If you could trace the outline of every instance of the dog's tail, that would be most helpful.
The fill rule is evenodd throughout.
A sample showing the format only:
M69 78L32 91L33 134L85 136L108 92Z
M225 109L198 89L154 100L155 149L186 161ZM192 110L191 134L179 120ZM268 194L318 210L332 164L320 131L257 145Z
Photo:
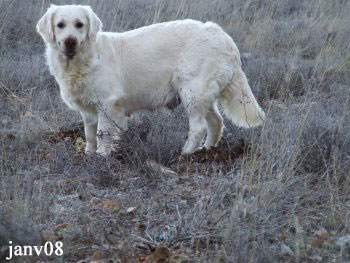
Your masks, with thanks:
M233 77L231 83L226 86L224 90L220 93L219 100L222 104L225 115L235 124L241 127L250 128L262 124L265 118L265 114L258 104L251 90L247 79L245 74L240 67L239 67Z

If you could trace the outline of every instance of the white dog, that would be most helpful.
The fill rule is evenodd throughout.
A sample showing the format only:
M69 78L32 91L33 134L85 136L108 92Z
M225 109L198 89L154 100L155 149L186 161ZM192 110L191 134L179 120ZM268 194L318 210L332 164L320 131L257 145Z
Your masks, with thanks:
M96 152L107 155L112 149L112 136L96 136L113 132L113 138L118 138L119 131L126 128L127 118L132 112L143 109L152 110L161 107L174 107L179 98L183 104L189 117L189 133L187 141L183 148L183 153L193 153L201 144L206 135L204 147L208 149L218 144L223 130L223 120L217 108L217 99L221 102L225 115L238 125L244 127L252 127L261 124L265 116L252 93L245 75L242 70L239 51L231 37L217 25L211 22L204 23L192 20L175 21L157 24L122 33L101 32L102 23L89 6L72 5L58 6L52 5L37 24L37 29L47 45L46 55L51 73L59 84L62 97L69 107L80 112L84 120L86 140L86 152Z

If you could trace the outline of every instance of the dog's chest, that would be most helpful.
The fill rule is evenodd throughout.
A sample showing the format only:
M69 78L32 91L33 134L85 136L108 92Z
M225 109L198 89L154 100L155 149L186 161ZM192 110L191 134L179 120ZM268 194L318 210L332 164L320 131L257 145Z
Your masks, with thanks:
M79 110L85 108L94 106L95 102L95 97L93 93L91 80L87 71L83 69L78 70L68 70L64 72L63 77L63 83L60 83L61 95L64 100L72 109Z

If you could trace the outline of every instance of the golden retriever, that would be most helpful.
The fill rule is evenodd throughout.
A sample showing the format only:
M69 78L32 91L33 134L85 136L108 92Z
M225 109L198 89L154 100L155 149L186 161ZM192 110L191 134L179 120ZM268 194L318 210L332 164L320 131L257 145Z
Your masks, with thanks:
M86 140L86 152L97 152L106 156L112 149L112 143L120 131L126 128L128 116L135 111L144 109L153 110L162 107L173 107L179 99L185 108L189 118L189 134L182 153L190 154L200 147L205 137L204 147L208 149L218 144L222 133L223 121L217 107L217 100L222 104L225 115L237 125L244 127L252 127L261 124L265 117L250 88L246 77L241 68L240 53L232 38L221 29L217 24L210 22L203 23L189 19L156 24L121 33L102 32L102 22L89 6L73 5L51 6L37 24L37 30L46 43L46 56L51 73L59 84L62 98L69 107L80 112L84 121ZM109 133L113 136L104 136Z

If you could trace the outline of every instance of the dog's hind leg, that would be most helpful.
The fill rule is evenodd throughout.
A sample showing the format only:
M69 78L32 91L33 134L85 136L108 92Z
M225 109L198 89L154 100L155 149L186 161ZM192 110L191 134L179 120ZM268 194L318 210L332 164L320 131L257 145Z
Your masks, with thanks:
M180 97L183 104L185 108L189 118L189 129L188 138L183 148L182 152L186 154L190 154L194 152L201 144L206 134L206 122L205 117L207 113L209 106L205 100L195 92L198 84L196 81L190 81L180 85L179 90Z
M207 123L207 137L204 146L206 149L210 149L212 147L216 147L221 138L223 127L223 119L218 109L215 100L210 107L207 114L205 118Z

